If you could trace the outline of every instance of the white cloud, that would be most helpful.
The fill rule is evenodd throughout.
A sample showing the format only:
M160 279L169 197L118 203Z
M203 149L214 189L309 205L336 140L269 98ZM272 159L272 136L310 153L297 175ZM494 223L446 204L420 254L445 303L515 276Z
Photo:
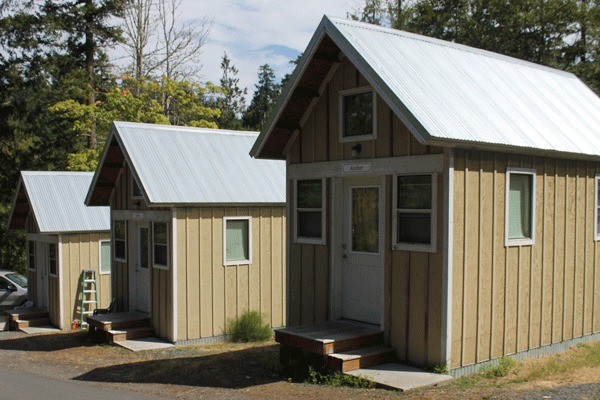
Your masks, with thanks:
M293 49L299 53L304 50L324 14L345 18L347 12L355 9L362 0L261 0L253 1L231 0L216 0L205 2L194 0L183 0L181 7L182 14L188 21L199 20L206 16L213 19L213 26L203 51L201 62L203 79L218 82L221 75L220 64L223 53L227 52L233 63L239 70L240 86L248 88L249 98L253 91L259 66L268 63L280 78L286 73L291 71L290 58L281 52L273 50L273 46L283 46Z

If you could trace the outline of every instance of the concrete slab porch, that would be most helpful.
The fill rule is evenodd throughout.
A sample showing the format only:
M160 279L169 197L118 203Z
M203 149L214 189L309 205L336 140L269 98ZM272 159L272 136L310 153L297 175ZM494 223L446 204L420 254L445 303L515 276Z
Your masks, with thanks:
M142 351L155 350L159 350L176 347L171 343L167 342L159 338L151 337L152 338L135 339L131 339L119 341L114 342L114 344L127 349L134 352Z
M346 374L365 377L371 379L381 386L387 388L396 390L405 391L421 387L434 386L450 382L453 378L449 375L445 375L429 372L413 367L405 365L393 363L387 363L367 368L363 368L348 372Z

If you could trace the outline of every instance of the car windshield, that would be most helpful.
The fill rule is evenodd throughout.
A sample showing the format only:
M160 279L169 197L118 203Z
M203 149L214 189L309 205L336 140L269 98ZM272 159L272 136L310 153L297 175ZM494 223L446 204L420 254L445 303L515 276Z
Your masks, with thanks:
M18 285L23 288L27 288L28 282L27 278L22 275L18 273L10 273L5 275L5 277Z

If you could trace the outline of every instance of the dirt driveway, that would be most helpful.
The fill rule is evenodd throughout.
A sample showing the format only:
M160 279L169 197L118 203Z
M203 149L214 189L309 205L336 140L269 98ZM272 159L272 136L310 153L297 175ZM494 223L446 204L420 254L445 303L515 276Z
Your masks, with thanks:
M474 399L547 398L549 391L552 399L563 398L600 399L600 365L585 374L576 374L564 380L518 382L499 384L495 381L474 384L462 381L440 388L429 389L405 394L378 389L357 389L310 385L299 382L291 382L278 373L278 348L274 342L258 345L234 344L226 343L180 347L166 350L134 353L118 347L97 344L89 341L85 333L75 333L33 336L3 331L0 335L0 355L4 367L20 370L60 380L74 380L82 383L138 392L158 397L185 399L283 399L287 398L310 399L334 398L341 399L418 399Z

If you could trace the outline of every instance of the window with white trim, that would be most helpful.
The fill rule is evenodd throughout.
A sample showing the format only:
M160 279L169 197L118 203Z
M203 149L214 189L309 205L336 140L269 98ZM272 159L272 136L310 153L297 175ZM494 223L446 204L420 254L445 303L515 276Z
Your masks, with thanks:
M600 240L600 175L595 176L595 198L594 221L595 227L594 234L594 240Z
M28 266L30 270L35 270L35 242L33 241L28 241Z
M508 168L506 172L506 180L505 239L506 246L530 245L534 243L534 225L535 203L534 199L535 191L535 170L515 168Z
M394 201L395 206L394 215L394 237L393 248L397 250L436 252L436 240L437 234L436 229L437 209L436 204L437 182L437 174L400 175L395 176Z
M114 257L116 261L125 262L127 261L126 252L126 230L126 221L122 220L115 220L113 227L114 235L113 233L114 247Z
M153 267L158 268L166 269L169 267L168 234L168 224L165 222L153 222Z
M343 142L375 139L376 135L376 118L375 120L376 111L375 92L369 87L351 89L340 92L340 140Z
M324 179L309 179L307 180L297 180L295 194L296 223L295 236L296 242L301 243L323 244L325 239L324 230L325 232L325 200Z
M224 217L224 265L236 265L251 264L251 245L252 241L251 234L251 217Z
M111 274L111 244L109 240L101 240L99 243L99 249L100 247L99 255L100 259L99 260L99 265L100 263L99 270L100 274Z
M57 276L57 244L53 243L51 243L47 246L49 246L49 253L48 257L49 263L49 274L53 276Z

